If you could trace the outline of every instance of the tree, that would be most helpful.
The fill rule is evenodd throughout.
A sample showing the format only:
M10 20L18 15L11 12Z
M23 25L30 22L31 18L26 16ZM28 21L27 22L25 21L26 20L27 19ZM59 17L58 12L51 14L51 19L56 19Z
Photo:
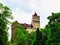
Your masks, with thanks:
M48 38L46 42L46 45L60 45L60 13L53 13L51 14L53 15L48 17L49 20L48 25L46 25L48 32L47 38Z
M42 36L42 32L38 29L40 28L37 28L36 33L36 42L35 40L34 45L44 45L44 42Z
M35 43L36 37L36 32L30 32L32 33L28 33L27 36L27 40L28 44L26 45L33 45L34 41Z
M27 45L27 32L23 26L15 22L11 23L13 24L15 28L12 33L12 39L11 37L12 43L16 43L18 45Z
M3 45L9 45L7 44L8 38L7 29L7 25L10 21L7 19L12 19L11 13L12 15L10 8L8 8L8 7L3 5L3 4L0 3L0 44Z

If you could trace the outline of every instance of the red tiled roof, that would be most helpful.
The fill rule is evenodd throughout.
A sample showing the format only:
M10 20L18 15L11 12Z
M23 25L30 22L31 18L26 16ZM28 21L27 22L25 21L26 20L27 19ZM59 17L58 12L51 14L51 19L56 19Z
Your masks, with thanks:
M32 27L30 28L34 27L30 24L29 24L23 23L25 24L20 24L23 25L24 28L27 29L27 27Z
M14 21L19 24L20 24L26 29L28 28L26 27L31 27L32 28L33 27L32 24L20 23L18 21Z

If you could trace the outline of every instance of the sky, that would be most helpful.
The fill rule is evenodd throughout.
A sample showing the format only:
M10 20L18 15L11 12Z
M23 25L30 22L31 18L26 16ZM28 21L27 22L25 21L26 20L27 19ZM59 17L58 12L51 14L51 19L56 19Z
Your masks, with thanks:
M32 16L36 11L37 15L41 16L40 17L40 24L41 28L44 28L46 24L47 24L49 20L46 18L51 15L52 11L53 12L55 13L56 11L56 13L59 12L60 12L60 0L0 0L0 2L9 7L12 11L12 15L14 16L14 20L16 20L20 23L26 23L30 24L31 22Z

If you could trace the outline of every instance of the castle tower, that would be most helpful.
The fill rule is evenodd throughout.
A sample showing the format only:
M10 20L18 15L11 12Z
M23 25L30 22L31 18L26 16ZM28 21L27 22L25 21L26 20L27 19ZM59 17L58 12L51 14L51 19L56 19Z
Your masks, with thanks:
M36 12L35 13L32 17L32 23L33 29L41 28L40 27L40 16L38 16Z

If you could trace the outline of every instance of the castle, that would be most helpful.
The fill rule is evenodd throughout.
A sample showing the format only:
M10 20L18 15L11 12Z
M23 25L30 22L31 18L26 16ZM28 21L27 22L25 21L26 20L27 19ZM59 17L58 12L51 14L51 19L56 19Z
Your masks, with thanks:
M26 30L30 32L33 31L34 31L38 28L40 28L40 15L39 17L35 11L34 15L32 15L32 20L31 24L28 24L24 23L24 24L17 22L19 21L14 21L17 23L23 26ZM12 31L15 29L14 25L12 23L11 27Z

